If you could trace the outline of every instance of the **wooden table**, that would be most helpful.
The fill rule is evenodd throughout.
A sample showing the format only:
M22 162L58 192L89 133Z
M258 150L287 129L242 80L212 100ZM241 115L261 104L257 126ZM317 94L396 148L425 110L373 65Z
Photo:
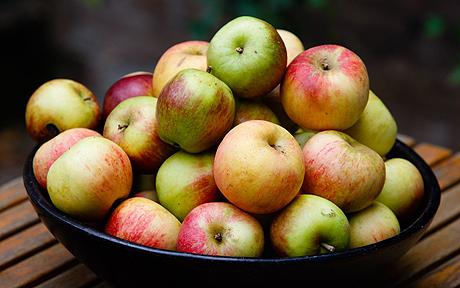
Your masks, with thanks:
M21 176L0 187L0 287L10 288L17 287L57 287L61 288L70 287L110 287L77 260L60 244L54 238L40 221L27 198ZM427 143L417 143L409 137L400 135L400 139L415 149L433 169L443 192L439 209L428 231L416 245L392 267L385 279L390 287L394 286L415 287L460 287L460 153L454 153L448 149Z

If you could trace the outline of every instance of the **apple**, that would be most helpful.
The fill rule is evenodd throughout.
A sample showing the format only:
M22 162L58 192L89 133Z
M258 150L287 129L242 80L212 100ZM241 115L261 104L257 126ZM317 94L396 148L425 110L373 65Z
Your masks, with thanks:
M274 212L286 206L300 191L304 175L304 165L302 157L302 151L295 139L288 131L276 124L262 120L251 120L240 124L228 132L217 148L214 165L214 178L219 189L226 198L237 207L251 213L258 214L266 214Z
M287 54L287 66L291 63L293 59L305 50L301 40L297 36L291 32L286 30L277 29L277 31L284 43L286 48ZM265 98L272 100L276 102L281 102L280 95L280 85L277 85L272 91L265 96Z
M302 149L305 145L307 141L317 133L317 131L315 131L307 129L299 129L294 135L294 137L299 144Z
M383 160L380 155L371 149L355 140L351 137L341 132L331 130L319 132L307 141L303 149L303 157L305 165L305 176L303 184L303 191L306 193L314 194L325 198L333 202L345 212L354 212L363 209L371 204L381 191L385 181L385 165Z
M285 208L276 217L271 224L270 235L272 245L276 253L281 256L287 256L289 257L314 255L344 250L348 247L350 234L350 227L346 216L340 208L332 202L319 196L303 194L297 197Z
M193 209L186 217L182 223L177 242L177 250L183 252L219 256L248 257L258 257L262 254L264 246L264 232L259 222L253 217L229 203L223 202L212 202L203 204Z
M205 71L207 70L207 52L209 43L205 41L184 41L186 42L179 43L166 50L157 63L154 70L152 81L152 95L158 98L163 88L169 80L173 78L178 72L188 68L193 68Z
M213 171L214 153L209 152L205 152L198 154L190 154L183 151L179 151L168 158L161 166L158 171L156 179L156 189L160 204L167 209L181 221L184 220L185 216L194 208L204 203L217 201L220 197L220 193L215 183L213 175Z
M207 61L212 74L219 78L228 85L236 96L244 98L252 98L265 95L277 86L280 82L286 68L287 58L287 54L285 46L280 36L274 27L270 24L257 18L248 16L241 16L229 22L220 29L214 36L210 42L207 54Z
M405 159L399 158L394 158L385 161L386 177L383 188L376 200L390 208L399 219L406 220L415 214L415 213L422 203L424 194L424 184L423 179L419 171L412 163Z
M369 80L366 68L362 60L355 53L344 47L336 45L321 45L309 49L301 53L289 64L281 85L281 102L288 116L302 128L317 130L342 130L350 127L357 122L368 101L369 89Z
M94 221L101 220L105 217L116 200L126 198L130 192L132 181L132 168L128 157L124 151L117 145L111 141L102 137L92 136L80 140L58 158L51 166L48 172L47 179L47 189L52 202L58 209L78 219L88 221Z
M366 145L374 150L382 156L386 155L391 149L396 141L397 131L397 125L391 113L380 99L371 91L369 91L369 97L368 102L363 112L357 122L351 127L344 131L344 132L352 137L356 140Z
M349 216L350 230L350 241L349 248L361 247L379 242L399 234L400 230L398 219L391 210L383 204L375 201L368 207Z
M248 100L238 99L236 102L236 112L234 121L233 126L240 124L243 122L251 120L265 120L276 124L280 124L278 119L272 110L262 102L258 101L252 101Z
M277 31L282 39L287 51L287 64L289 65L295 58L296 57L305 50L301 40L293 33L289 31L281 29L277 29Z
M157 109L156 111L158 134L161 139L166 142L182 149L190 153L199 153L218 143L232 126L235 114L235 101L231 90L226 84L211 74L195 69L185 69L178 73L164 88L158 99Z
M155 202L159 203L158 195L157 194L155 190L143 190L145 191L141 191L134 194L134 197L139 197L146 198Z
M159 204L146 198L138 197L133 197L122 202L112 213L105 227L105 232L111 235L131 242L159 249L176 250L177 240L181 224L172 214Z
M99 123L101 113L99 105L95 96L90 90L83 85L75 81L66 79L55 79L45 83L38 88L29 99L26 107L25 116L26 128L31 137L39 142L44 142L52 138L61 132L73 128L83 128L96 129Z
M152 95L152 78L153 74L148 72L135 72L124 76L118 80L109 88L104 97L103 108L103 119L106 119L112 110L121 102L126 99L137 96L148 96Z
M175 151L173 147L162 141L158 135L158 129L155 117L157 105L157 98L146 96L136 96L125 100L115 107L106 120L104 127L103 136L118 144L128 155L135 170L141 173L152 173L156 171L164 160L168 157Z
M53 138L42 144L35 154L33 160L33 170L35 178L42 188L47 188L47 175L50 167L61 155L72 147L77 142L84 138L92 136L101 136L98 132L85 128L72 128L62 132Z

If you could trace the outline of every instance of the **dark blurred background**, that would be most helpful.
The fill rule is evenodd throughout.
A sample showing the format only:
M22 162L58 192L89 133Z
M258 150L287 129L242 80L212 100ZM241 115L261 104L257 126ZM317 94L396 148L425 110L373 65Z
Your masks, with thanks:
M179 42L192 39L209 40L222 25L236 16L251 15L264 19L278 28L289 30L301 38L306 48L321 44L332 43L344 45L358 54L364 61L368 69L372 89L384 102L391 111L399 126L399 132L413 137L420 141L426 141L460 151L460 32L460 0L433 1L415 0L388 1L382 0L335 1L331 0L282 0L254 1L171 0L165 1L143 0L118 1L112 0L0 0L1 72L2 93L0 137L0 183L20 175L24 159L35 144L25 132L24 115L26 102L35 89L48 80L55 78L71 78L84 84L96 94L101 102L107 88L122 75L139 70L152 71L161 54L169 47Z

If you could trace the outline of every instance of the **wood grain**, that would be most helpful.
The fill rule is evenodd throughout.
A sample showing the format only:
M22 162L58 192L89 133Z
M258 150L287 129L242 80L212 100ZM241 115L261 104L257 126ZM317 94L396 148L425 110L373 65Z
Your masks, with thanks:
M416 245L393 266L390 271L385 277L385 282L398 285L423 272L445 259L460 252L460 221L455 221L433 234L425 238Z
M415 288L453 288L460 287L460 255L457 256L440 266L435 269L414 282L409 284L408 287Z
M445 190L447 188L460 181L460 153L457 152L451 157L441 162L433 168L433 171L438 180L441 190Z
M0 288L12 288L17 287L32 286L31 284L37 281L64 265L76 260L62 245L56 244L47 249L8 268L0 272Z
M0 213L0 240L26 227L39 222L39 219L35 211L29 201L21 203L6 210Z
M22 178L18 178L14 179L1 186L0 193L0 211L2 211L27 199L27 196L23 184Z
M31 227L16 234L0 242L0 270L4 269L5 267L10 265L11 262L17 261L26 255L30 255L30 254L35 252L41 248L56 242L55 238L52 235L42 223L37 223Z
M447 158L448 157L452 154L451 150L446 148L427 143L419 143L414 147L414 151L422 157L428 165L432 166L442 160Z
M85 266L83 264L79 264L54 277L41 284L36 286L36 288L74 288L87 287L90 285L98 283L99 281L97 276Z
M430 226L425 235L429 234L441 227L452 220L460 217L460 184L458 184L440 194L441 198L440 205L436 214Z

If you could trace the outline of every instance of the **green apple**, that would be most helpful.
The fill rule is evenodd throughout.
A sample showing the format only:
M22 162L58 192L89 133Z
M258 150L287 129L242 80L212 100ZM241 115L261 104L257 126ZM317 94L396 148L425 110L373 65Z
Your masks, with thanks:
M299 129L294 135L294 137L299 144L301 148L303 148L308 140L318 132L316 131L315 131L307 129Z
M58 209L81 220L102 220L106 215L116 200L125 198L129 195L132 183L132 168L128 157L124 151L115 143L105 138L96 136L91 136L80 140L64 153L53 163L48 172L47 179L47 189L52 202Z
M400 230L398 219L390 209L383 204L375 201L372 205L364 209L349 216L350 230L350 243L349 247L352 248L360 247L372 244L389 238L399 234Z
M90 90L80 83L67 79L56 79L47 82L40 86L33 94L28 101L26 107L25 116L26 128L31 137L40 142L44 142L52 138L61 132L73 128L84 128L95 129L98 127L101 115L101 111L96 97Z
M236 113L233 126L235 126L249 120L265 120L276 124L280 124L278 119L274 112L266 105L262 102L258 101L252 101L248 100L238 99L236 103Z
M392 210L399 219L404 220L412 216L422 203L424 194L424 184L423 179L419 171L412 163L405 159L399 158L394 158L385 161L385 166L386 174L385 183L381 192L376 200L384 204Z
M274 27L270 24L257 18L248 16L241 16L231 21L222 27L214 36L210 42L207 54L207 60L211 73L226 83L238 97L249 98L262 96L268 93L279 84L286 68L287 60L287 51L282 39Z
M110 113L105 122L103 136L119 145L129 156L134 169L138 172L143 173L154 173L160 166L175 150L172 146L162 141L158 135L155 116L157 102L157 98L149 96L135 96L122 101Z
M349 224L346 216L340 208L329 200L318 196L306 194L298 195L286 208L285 207L273 221L270 230L271 239L275 252L281 256L286 256L291 257L313 255L337 251L341 251L347 248L349 243Z
M397 134L397 125L391 113L380 99L371 91L369 91L369 98L366 106L358 121L350 128L344 131L346 133L361 143L366 145L374 150L378 153L383 156L387 154L393 146L395 142Z
M163 163L158 171L156 179L156 189L160 204L167 209L181 221L182 221L189 212L194 208L204 203L217 201L220 195L219 191L215 183L213 175L213 171L214 153L209 152L197 154L190 154L183 151L179 151L171 156Z
M156 114L158 133L159 137L164 141L191 153L196 153L201 152L216 144L220 141L232 126L235 114L235 101L231 90L226 84L211 74L195 69L185 69L178 73L163 89L158 99Z

